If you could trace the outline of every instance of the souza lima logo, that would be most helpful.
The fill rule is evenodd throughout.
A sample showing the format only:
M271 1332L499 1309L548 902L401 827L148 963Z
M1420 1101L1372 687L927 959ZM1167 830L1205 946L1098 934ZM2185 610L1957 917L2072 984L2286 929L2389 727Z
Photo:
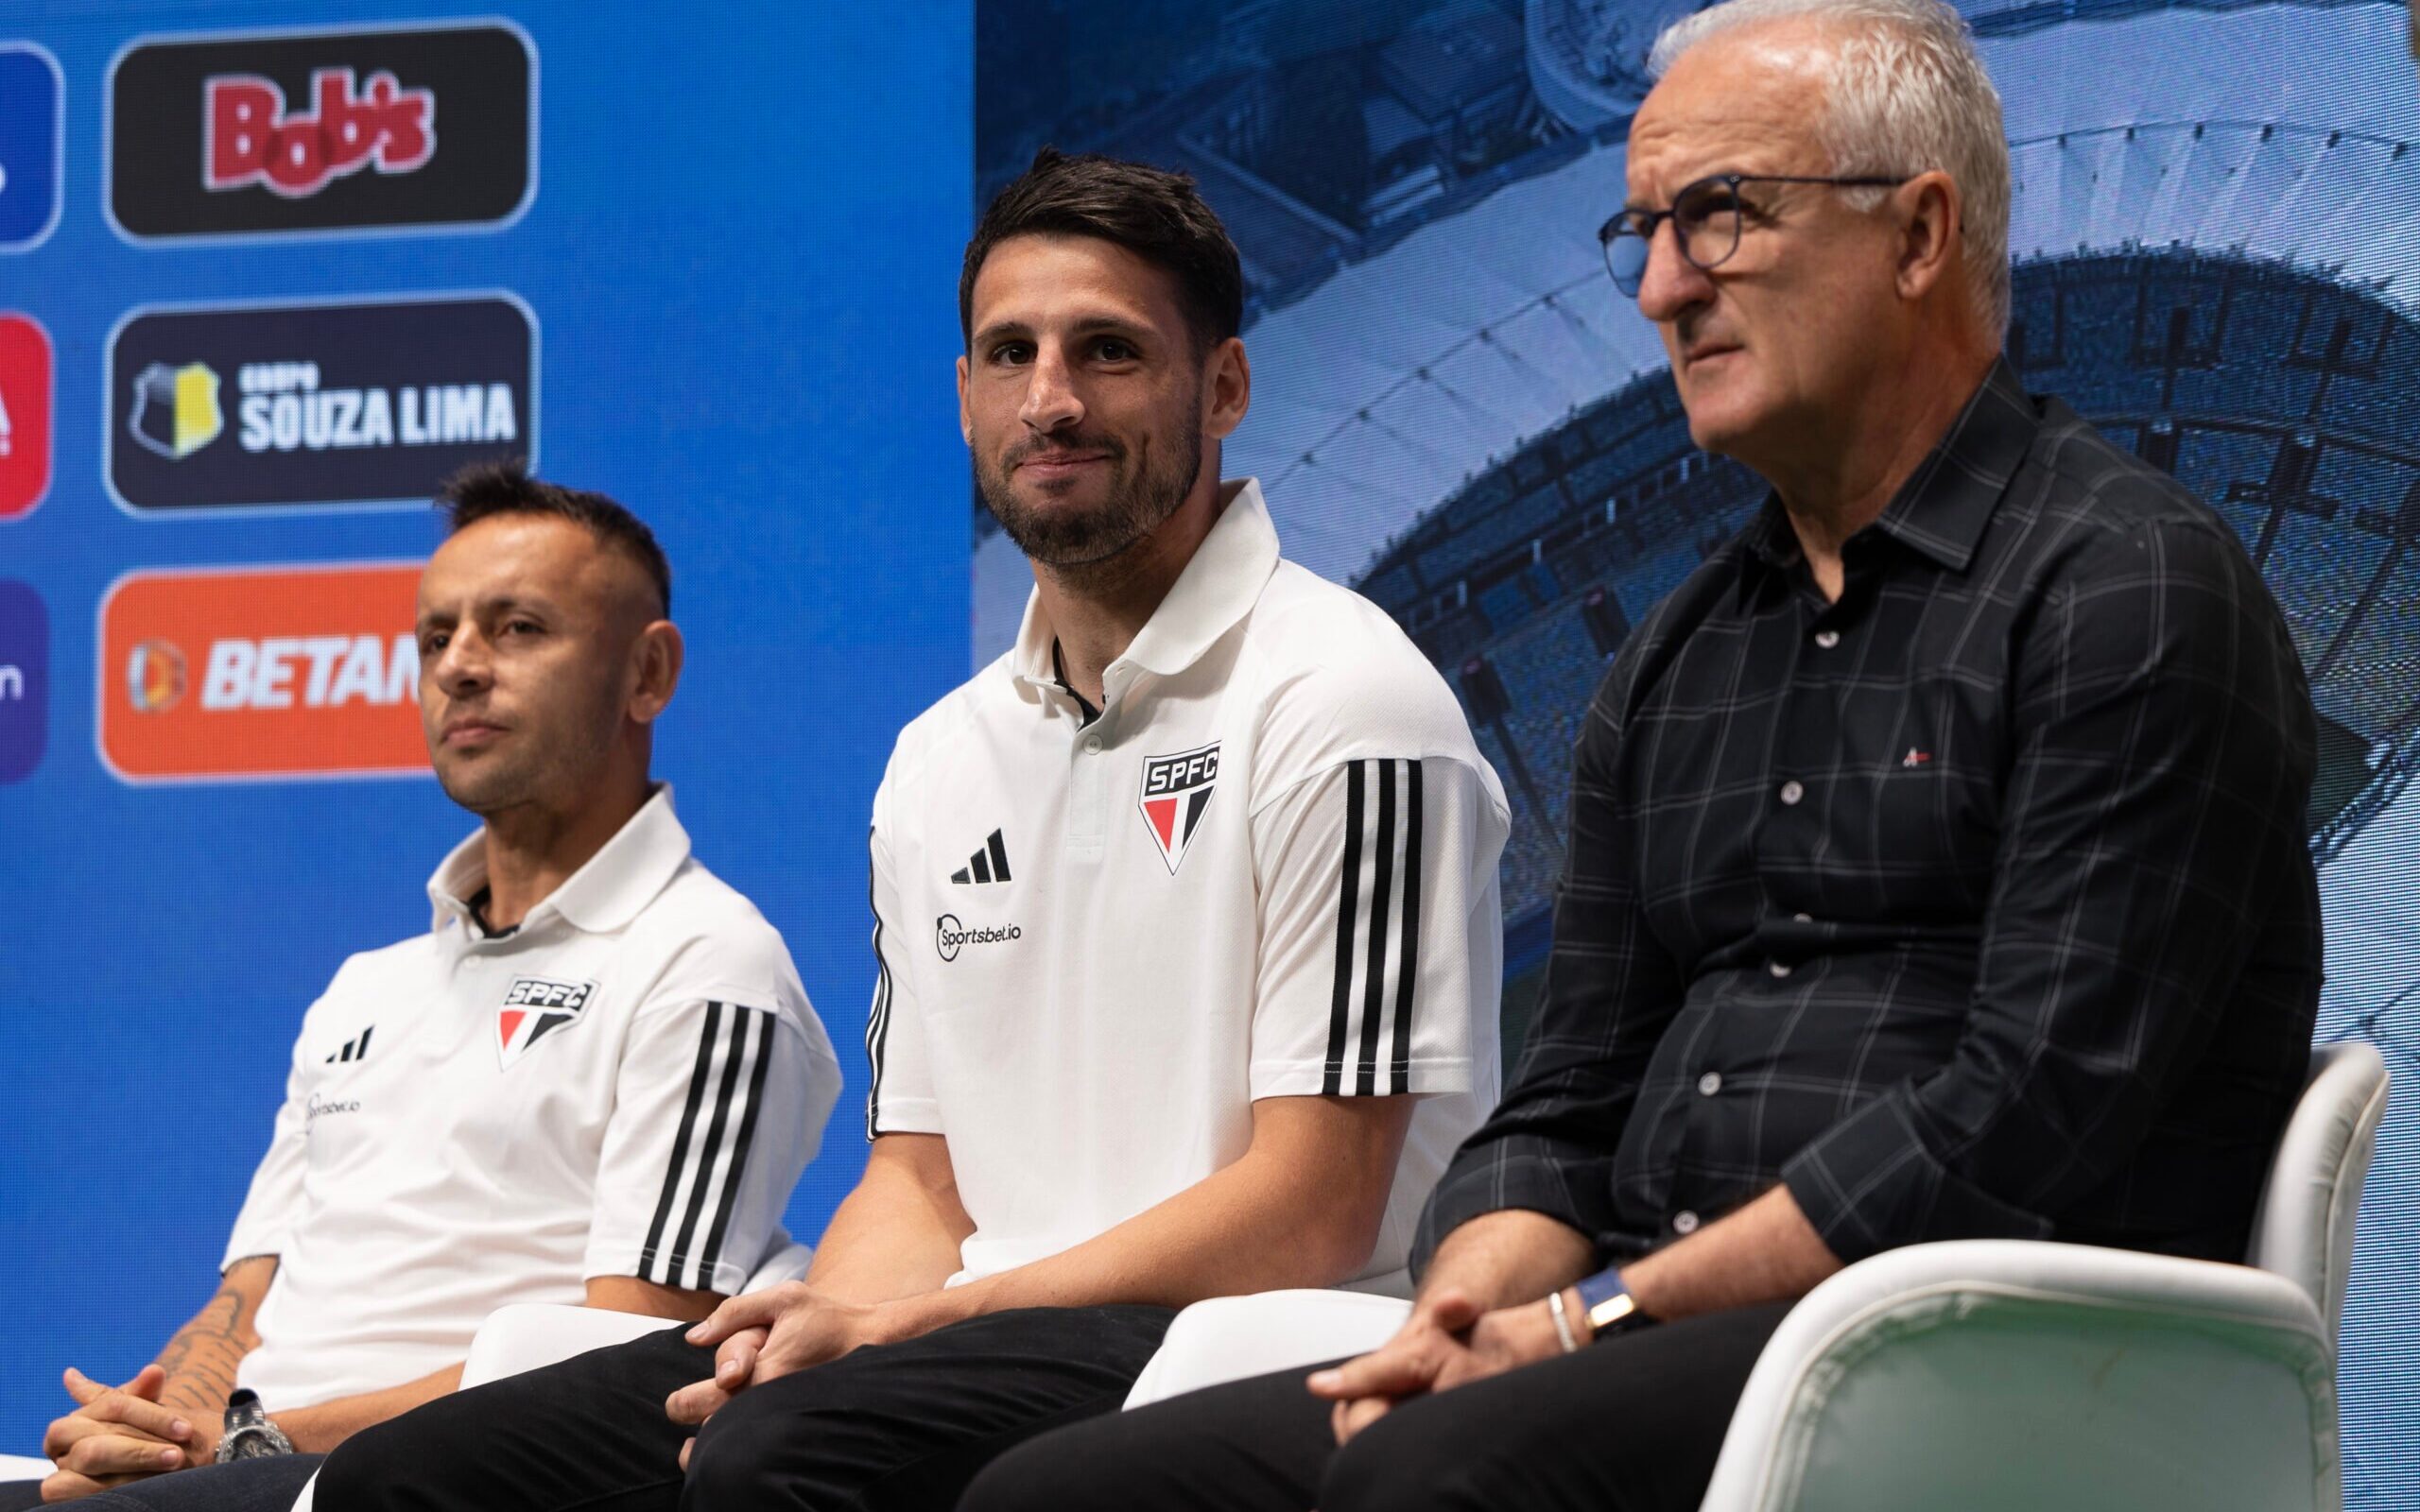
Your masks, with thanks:
M936 943L939 955L945 961L954 961L965 946L1008 942L1022 939L1022 929L1018 926L966 926L956 915L944 914L936 919Z
M141 513L197 508L307 508L405 502L420 508L442 478L470 462L535 454L536 322L518 299L500 294L338 304L274 304L139 311L123 320L110 342L112 425L108 483L123 507Z

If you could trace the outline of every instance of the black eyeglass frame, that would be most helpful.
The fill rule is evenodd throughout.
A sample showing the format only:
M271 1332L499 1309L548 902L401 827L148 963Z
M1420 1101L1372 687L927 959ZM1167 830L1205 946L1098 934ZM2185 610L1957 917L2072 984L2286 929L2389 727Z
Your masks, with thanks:
M1634 212L1627 207L1616 211L1600 226L1597 233L1609 275L1625 297L1636 299L1642 287L1654 236L1665 221L1674 219L1682 204L1693 194L1712 184L1724 184L1731 192L1737 206L1738 187L1747 182L1810 184L1836 187L1899 187L1915 176L1885 177L1789 176L1726 173L1710 175L1688 183L1675 194L1672 204L1664 210L1644 213L1644 231L1630 224ZM1734 232L1729 249L1708 262L1701 262L1689 254L1687 237L1681 234L1676 223L1676 250L1691 266L1709 273L1735 255L1742 239L1743 219L1737 207L1734 209ZM1626 282L1614 265L1614 247L1624 235L1635 235L1646 251L1635 277Z

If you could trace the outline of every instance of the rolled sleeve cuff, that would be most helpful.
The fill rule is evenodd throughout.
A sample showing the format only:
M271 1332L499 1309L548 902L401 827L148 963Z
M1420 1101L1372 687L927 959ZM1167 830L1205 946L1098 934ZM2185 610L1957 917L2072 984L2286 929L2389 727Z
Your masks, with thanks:
M1786 1162L1781 1173L1784 1185L1837 1259L1847 1265L1886 1249L1911 1244L1972 1238L2048 1239L2053 1226L2044 1217L2000 1201L1948 1169L1928 1150L1917 1131L1905 1088L1896 1088L1835 1125Z
M1409 1262L1415 1280L1422 1277L1446 1236L1464 1223L1492 1212L1512 1210L1537 1211L1587 1235L1601 1251L1614 1242L1609 1189L1610 1173L1603 1161L1576 1164L1542 1153L1455 1162L1425 1205Z

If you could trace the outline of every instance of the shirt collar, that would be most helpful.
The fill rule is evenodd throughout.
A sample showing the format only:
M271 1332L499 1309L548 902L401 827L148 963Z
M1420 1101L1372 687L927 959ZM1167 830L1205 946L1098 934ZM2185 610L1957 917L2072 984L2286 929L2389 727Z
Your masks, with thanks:
M691 840L674 813L672 787L659 782L648 802L587 862L527 913L521 929L525 934L555 916L588 933L607 933L625 927L669 882L691 853ZM450 918L472 929L467 900L487 884L483 830L473 833L445 858L427 883L432 932L441 930Z
M1104 684L1112 699L1138 670L1167 677L1186 669L1251 611L1279 561L1279 541L1255 478L1222 484L1226 498L1221 513L1175 582L1128 648L1105 670ZM1018 682L1048 689L1059 686L1051 654L1057 635L1044 611L1038 591L1029 594L1010 666Z
M1946 433L1873 526L1949 570L1963 573L1971 562L1994 511L2039 431L2039 418L2015 371L2004 357L1997 360Z
M1950 571L1962 573L1969 567L1996 506L2028 453L2041 421L2014 369L2004 358L1998 359L1941 439L1870 527ZM1776 495L1770 495L1745 536L1750 554L1771 569L1785 570L1799 561L1802 551Z

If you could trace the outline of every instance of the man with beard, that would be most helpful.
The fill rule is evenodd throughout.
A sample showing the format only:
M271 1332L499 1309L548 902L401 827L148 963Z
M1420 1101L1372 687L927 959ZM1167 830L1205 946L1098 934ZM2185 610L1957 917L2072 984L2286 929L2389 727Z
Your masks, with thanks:
M681 1320L701 1318L781 1243L779 1216L839 1091L838 1064L780 937L751 903L695 861L667 787L649 779L652 729L673 696L683 657L664 555L648 527L613 501L494 467L468 472L446 490L452 532L423 572L418 596L419 695L427 747L444 792L484 821L429 880L430 932L349 959L303 1020L272 1139L225 1249L220 1290L148 1366L115 1390L67 1370L78 1410L52 1424L43 1447L59 1468L46 1481L0 1489L5 1507L87 1497L97 1509L285 1509L323 1454L354 1432L454 1390L475 1332L491 1312L511 1302L572 1302Z
M1219 481L1218 453L1249 404L1237 253L1188 180L1124 163L1046 152L985 211L962 265L961 421L983 498L1031 561L1036 582L1016 645L903 731L873 805L871 843L877 982L869 1024L871 1160L802 1283L735 1299L707 1321L448 1399L348 1444L322 1477L323 1504L353 1508L818 1505L944 1509L989 1458L1050 1427L1117 1408L1178 1307L1202 1297L1342 1283L1398 1291L1419 1200L1495 1095L1503 796L1442 679L1374 606L1285 561L1256 484Z

